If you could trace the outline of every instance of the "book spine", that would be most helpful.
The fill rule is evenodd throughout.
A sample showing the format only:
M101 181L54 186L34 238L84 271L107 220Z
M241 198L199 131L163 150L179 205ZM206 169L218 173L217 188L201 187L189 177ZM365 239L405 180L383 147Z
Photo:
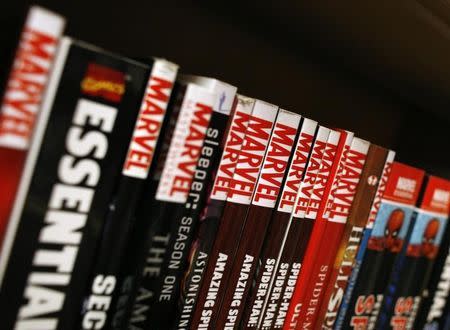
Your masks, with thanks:
M107 317L111 300L115 292L118 274L122 264L123 254L127 244L132 225L131 218L135 211L139 197L153 163L155 149L159 140L159 136L177 73L178 67L172 63L162 60L155 60L141 105L139 113L129 145L126 158L122 168L122 175L119 180L117 188L106 217L106 227L101 240L93 269L92 279L85 303L81 325L81 329L92 329L93 320L98 320L95 325L95 329L102 329L109 323ZM103 300L109 302L99 308L97 303L100 293ZM103 283L109 283L107 291L99 290Z
M2 179L2 188L0 194L0 244L3 239L21 177L23 168L37 118L46 87L50 77L58 46L65 24L65 19L60 16L36 6L32 6L27 14L9 76L0 109L0 159L9 161L0 161L0 173L8 173Z
M323 234L322 241L318 246L316 253L316 258L311 277L312 281L308 284L306 296L303 310L308 312L300 315L299 323L303 329L313 328L316 324L317 314L322 302L324 290L328 282L329 276L339 243L353 203L355 194L357 189L365 162L370 143L361 139L353 138L350 147L344 156L344 161L341 161L337 176L338 178L337 184L331 192L332 196L332 200L326 212L327 223Z
M354 199L347 224L344 230L337 252L332 271L329 278L329 282L323 298L323 302L318 315L317 325L321 325L322 328L329 329L333 328L344 294L351 271L353 267L366 222L379 184L388 153L387 149L371 144L369 149L366 161Z
M213 327L219 312L226 284L228 282L231 269L231 263L234 258L242 229L245 223L247 213L255 188L260 170L271 134L278 108L264 102L257 100L247 129L233 177L229 184L227 201L220 221L220 225L210 257L194 315L192 327L197 328Z
M353 133L332 131L329 136L333 137L334 134L338 138L336 151L330 169L330 174L327 178L326 184L322 185L323 198L320 203L315 203L311 198L307 213L311 213L309 209L312 209L315 219L312 231L308 241L302 264L301 270L297 281L295 289L283 328L289 329L296 327L302 312L302 308L307 290L307 285L311 279L312 272L316 253L324 232L326 224L325 212L333 197L331 193L334 188L337 185L339 170L342 161L345 165L345 156L353 137ZM321 179L320 170L315 184ZM326 166L327 162L322 161L321 166ZM324 161L327 154L327 150L325 150Z
M267 228L277 203L281 187L284 182L300 122L302 116L280 109L274 126L268 147L252 200L232 267L222 306L215 326L219 328L225 328L236 327L240 324L247 296L255 271L258 259L264 240Z
M450 226L447 218L447 224L443 236L443 240L431 271L428 273L421 292L421 301L414 325L414 329L431 328L429 329L443 328L446 317L446 305L448 305L448 298L450 291Z
M365 254L369 237L372 231L374 223L380 207L383 196L387 186L387 182L391 173L393 163L396 153L390 150L388 153L379 184L372 204L370 210L358 251L356 255L354 264L344 294L334 326L337 329L341 329L343 325L344 319L348 309L359 273Z
M1 320L5 328L22 328L69 329L75 328L78 321L81 302L86 289L97 243L115 184L114 179L122 166L149 75L149 67L93 49L89 46L64 38L61 43L32 141L23 176L0 258L1 282L0 303L8 316ZM47 207L36 208L36 203Z
M155 168L150 170L148 178L143 186L142 192L134 214L130 214L130 221L134 222L131 231L129 241L123 254L127 257L122 260L122 264L119 274L117 284L118 289L111 303L110 315L107 318L108 322L105 328L118 329L123 329L131 316L134 298L137 294L144 304L149 295L142 295L137 292L140 277L150 276L151 277L158 273L158 266L154 263L164 251L164 238L160 240L161 245L147 250L146 248L147 238L151 231L151 225L146 218L139 218L139 210L143 205L147 205L154 201L154 198L161 174L164 168L171 142L175 132L181 108L186 92L187 86L176 81L173 90L168 106L168 113L161 129L161 144L157 143L157 148L154 155L154 162ZM142 269L148 269L143 275ZM139 318L141 314L137 314Z
M219 221L222 214L228 193L229 186L233 176L239 155L254 105L255 100L238 94L236 108L231 121L217 172L215 175L207 203L201 213L199 229L191 249L189 258L190 262L182 285L180 297L181 303L177 315L175 324L177 329L189 329L200 288L200 284L202 283L205 269L212 249L219 225Z
M140 327L146 327L150 321L150 317L157 302L160 293L155 286L160 277L164 261L168 253L168 246L171 234L171 222L167 219L177 219L184 211L184 206L188 198L189 189L195 174L195 170L206 135L216 99L216 94L203 87L188 83L181 107L180 112L161 175L154 197L155 203L143 206L139 215L141 221L149 221L151 227L146 236L145 251L149 251L145 257L146 261L143 268L139 262L140 276L137 282L137 293L130 302L132 309L132 316L129 321L129 326ZM145 301L140 300L139 292L150 292ZM145 311L140 313L140 317L136 317L136 311L142 311L141 306L146 306ZM143 200L144 204L150 202ZM150 261L149 256L153 255Z
M179 292L180 285L186 266L189 250L197 227L198 221L206 199L206 194L210 184L212 173L217 167L221 154L220 144L223 138L235 96L236 88L218 81L212 80L215 84L211 90L220 96L216 100L211 118L196 167L187 200L184 206L184 210L180 216L172 219L171 230L168 249L161 268L161 276L156 282L153 291L158 293L158 302L151 311L148 323L160 327L166 327L172 324L173 320L170 312L174 310Z
M395 258L401 250L407 234L424 175L423 171L395 162L392 169L380 207L375 220L373 229L368 241L367 249L344 323L344 327L351 328L366 326L370 328L374 327L380 309L384 291L387 285Z
M269 284L270 289L264 300L262 317L260 318L258 326L266 329L271 327L275 321L274 327L278 327L278 314L280 319L285 317L291 296L288 289L285 295L285 288L290 284L295 285L296 277L300 268L300 264L294 263L292 259L298 236L294 238L292 234L298 226L294 221L293 217L298 205L299 195L303 187L303 192L310 195L310 190L305 188L309 186L313 188L315 178L319 170L330 132L328 128L319 126L315 140L312 148L311 155L306 168L304 177L300 184L295 197L295 201L290 211L289 216L288 225L284 233L280 248L277 253L274 275ZM282 309L286 306L286 310Z
M412 328L417 314L421 299L421 294L426 284L426 276L430 273L442 240L450 208L450 182L431 175L425 187L420 207L416 210L415 221L411 226L410 235L400 254L396 259L377 322L377 326L386 326Z
M271 289L270 283L273 283L272 279L275 274L277 257L281 248L282 242L289 223L290 215L294 206L297 193L304 175L314 141L317 127L317 122L304 117L296 143L293 157L290 163L286 180L282 187L276 211L273 215L267 231L271 236L266 235L265 242L258 262L260 266L257 270L256 280L254 286L250 292L250 296L248 302L247 307L244 311L243 326L248 329L253 329L257 327L259 320L262 315L264 301Z

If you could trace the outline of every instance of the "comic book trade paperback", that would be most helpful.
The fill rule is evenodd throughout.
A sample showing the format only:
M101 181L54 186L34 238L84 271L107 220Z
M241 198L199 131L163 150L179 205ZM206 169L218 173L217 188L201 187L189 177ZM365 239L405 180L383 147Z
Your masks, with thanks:
M269 284L270 289L265 297L262 309L262 314L258 322L258 326L264 329L271 328L272 324L276 327L283 323L285 318L290 301L300 269L302 257L297 255L295 250L300 236L309 237L307 232L303 230L303 225L296 216L300 214L299 201L302 195L305 199L307 204L312 196L315 179L319 171L320 167L328 141L330 144L327 157L334 157L335 153L332 150L336 145L339 138L339 133L333 133L330 138L330 130L320 125L317 132L316 138L312 147L311 155L306 168L304 177L295 196L295 201L291 211L288 224L281 242L280 248L277 252L274 274ZM320 198L318 195L314 197Z
M283 328L284 329L291 329L297 326L307 291L307 284L311 281L311 277L315 260L315 255L319 249L320 244L325 230L327 214L326 213L327 207L333 200L332 190L337 184L341 172L339 170L345 163L347 153L353 138L353 133L345 131L335 133L340 133L334 158L329 169L329 174L326 180L326 184L321 185L320 191L323 192L323 197L319 204L314 202L314 198L310 200L307 213L310 213L310 208L317 215L308 242L302 263L300 274L299 274ZM315 186L321 183L320 169L316 179ZM321 168L328 164L322 160Z
M305 117L302 122L299 134L297 138L293 158L290 163L286 180L282 187L279 200L276 209L272 216L267 232L264 244L258 262L259 267L256 270L255 282L250 291L242 322L243 327L249 329L255 329L262 314L264 301L266 297L271 290L271 280L275 275L277 259L284 237L288 227L290 218L300 184L303 179L306 167L308 163L315 138L318 123Z
M155 168L150 170L147 180L143 186L141 196L137 204L134 214L130 214L130 219L133 223L130 234L130 238L124 252L125 257L123 259L116 286L117 288L112 300L109 314L107 320L106 328L117 329L123 329L128 321L132 311L132 303L136 294L137 286L141 276L153 276L158 273L159 268L153 266L159 255L152 250L146 250L147 237L150 236L151 223L149 223L145 217L139 217L139 211L143 204L155 203L154 199L163 168L165 164L172 139L174 135L187 87L176 81L168 105L167 115L160 132L161 142L157 144L153 161ZM164 252L164 239L160 240L161 245L156 247L157 251ZM149 298L149 295L144 295L139 299L144 300ZM144 268L148 260L150 267ZM142 268L148 270L143 274ZM151 272L152 268L156 271Z
M341 329L352 295L362 262L364 258L369 238L370 238L373 227L387 184L392 169L392 165L395 157L395 151L389 150L383 170L369 214L360 243L351 272L341 303L334 326L335 329Z
M102 237L96 257L91 277L91 281L82 314L81 329L91 329L93 320L97 320L95 329L102 329L109 323L106 319L111 304L107 304L99 310L94 302L99 293L99 286L103 283L110 283L107 292L101 292L103 299L111 301L115 291L117 280L128 241L133 224L133 216L144 185L149 174L151 174L155 166L153 162L155 150L159 141L159 137L178 70L178 66L163 59L153 59L150 75L139 113L128 148L127 155L122 167L121 176L118 181L107 215Z
M131 327L137 327L146 328L150 321L150 316L158 302L160 293L155 285L160 277L163 264L168 251L168 246L171 234L171 220L178 219L184 211L184 205L188 198L189 189L195 173L195 169L207 131L216 100L217 94L206 88L192 83L187 83L185 92L173 134L161 172L157 173L158 181L155 195L151 189L141 197L141 202L137 212L137 221L141 223L147 222L150 227L139 229L137 235L145 235L135 240L144 240L143 245L135 252L140 255L135 269L137 277L134 281L134 292L128 302L130 310L128 320L123 320ZM145 295L145 299L141 296L145 293L151 293Z
M433 266L429 278L425 280L424 287L421 293L421 301L414 325L414 329L441 329L444 325L446 317L446 304L448 307L448 298L450 291L450 225L447 223L443 237L443 239Z
M219 328L235 328L240 324L248 292L250 288L257 264L258 259L274 209L278 202L279 193L286 176L289 163L292 158L294 143L298 132L301 119L300 115L280 109L277 116L259 177L256 186L236 254L233 263L230 276L219 316L215 326Z
M111 200L116 179L120 174L150 71L148 66L111 54L92 46L67 38L62 38L31 144L19 190L7 231L0 260L0 305L3 311L2 326L7 329L12 328L69 329L76 328L83 296L88 285L89 273L108 207Z
M208 189L209 195L205 206L201 211L199 228L189 253L189 265L185 275L181 284L180 301L177 309L175 325L179 329L189 329L204 273L210 253L212 249L219 225L219 221L225 205L229 187L233 176L239 155L254 105L255 100L241 95L237 95L237 103L230 122L223 148L222 154L217 171L214 175L212 188Z
M315 264L312 271L311 280L308 285L306 297L302 309L304 312L300 314L298 323L302 329L314 329L318 311L322 303L322 299L336 254L353 202L362 173L370 143L364 140L357 138L353 138L350 147L346 153L345 158L345 163L341 161L338 173L338 182L332 189L331 194L333 195L331 203L327 205L326 215L327 221L322 240L315 252Z
M394 161L392 168L378 213L376 217L371 235L368 241L367 248L343 325L344 328L355 328L366 327L373 330L380 309L384 291L386 288L395 258L401 250L409 228L424 176L424 171Z
M430 274L444 234L450 209L450 181L433 176L429 176L421 199L420 208L416 209L414 216L415 218L410 227L408 238L400 254L396 259L383 301L376 325L378 329L391 328L397 328L412 329L421 299L421 294L425 286L426 281Z
M0 159L4 160L0 162L1 183L0 200L0 245L3 238L19 184L25 160L32 136L32 133L50 75L58 45L65 25L65 18L37 6L32 6L28 11L12 65L0 109Z
M229 184L227 200L221 219L214 245L209 259L194 315L192 324L192 328L203 328L214 327L230 275L232 263L236 253L241 234L259 175L278 110L278 107L256 99L252 114L241 149L233 177Z
M217 94L211 117L201 149L197 149L190 151L200 154L197 163L188 195L182 214L176 218L170 219L171 225L170 236L167 248L167 252L162 263L160 274L152 290L157 293L157 302L149 315L149 323L157 327L167 327L174 321L171 313L174 309L177 301L180 285L186 266L188 255L197 225L200 213L204 206L207 190L213 170L216 170L217 164L221 156L219 147L230 116L237 89L232 86L215 79L193 76L183 78L183 79L209 89Z
M318 316L316 325L319 327L321 324L322 329L332 329L334 325L337 315L347 284L348 279L352 270L361 239L382 174L386 161L388 150L377 145L371 144L369 149L359 185L357 188L353 203L347 223L338 248L337 253L324 295L323 300Z

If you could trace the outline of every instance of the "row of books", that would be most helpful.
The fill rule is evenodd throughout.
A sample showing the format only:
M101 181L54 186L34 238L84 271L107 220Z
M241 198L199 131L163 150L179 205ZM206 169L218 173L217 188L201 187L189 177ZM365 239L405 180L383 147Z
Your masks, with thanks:
M2 102L0 116L1 201L0 218L0 287L1 329L273 329L388 329L444 328L449 316L450 226L446 226L450 208L450 182L394 160L395 152L354 136L349 130L325 128L315 121L260 100L240 95L234 86L212 78L178 74L178 65L157 57L138 61L114 54L63 35L65 19L40 7L32 7L27 16Z

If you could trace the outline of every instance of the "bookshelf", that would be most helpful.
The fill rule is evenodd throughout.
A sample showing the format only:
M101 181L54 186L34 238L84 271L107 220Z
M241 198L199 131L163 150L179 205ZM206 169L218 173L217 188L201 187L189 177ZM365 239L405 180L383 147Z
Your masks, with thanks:
M68 18L68 34L105 48L132 56L161 55L180 64L183 72L213 76L237 85L241 93L260 98L313 118L326 125L354 130L356 134L375 143L395 149L398 153L398 159L412 165L423 167L433 173L450 178L450 153L446 152L449 139L450 107L450 31L448 26L450 11L443 1L420 0L416 1L344 1L336 4L304 1L250 2L242 3L235 1L219 2L212 4L171 0L136 3L116 3L105 1L90 1L64 2L52 0L38 0L33 2L57 11ZM11 33L17 27L23 10L29 1L20 0L1 4L2 14L0 40L9 52L2 52L0 59L4 64L11 53L14 37Z

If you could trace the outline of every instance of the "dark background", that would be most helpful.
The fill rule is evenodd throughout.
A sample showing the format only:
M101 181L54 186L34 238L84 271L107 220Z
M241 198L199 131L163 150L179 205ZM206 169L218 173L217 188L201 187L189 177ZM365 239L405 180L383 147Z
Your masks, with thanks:
M450 28L450 8L445 0L351 1L342 0L338 2L294 0L262 1L217 1L212 3L200 1L85 1L39 0L35 1L13 0L0 3L0 74L3 78L8 68L26 7L30 3L36 3L58 12L68 18L67 34L116 52L138 57L154 55L163 57L179 63L183 72L217 77L238 86L240 93L265 100L312 118L327 126L344 128L354 131L358 136L397 151L397 160L424 168L429 172L450 178Z

